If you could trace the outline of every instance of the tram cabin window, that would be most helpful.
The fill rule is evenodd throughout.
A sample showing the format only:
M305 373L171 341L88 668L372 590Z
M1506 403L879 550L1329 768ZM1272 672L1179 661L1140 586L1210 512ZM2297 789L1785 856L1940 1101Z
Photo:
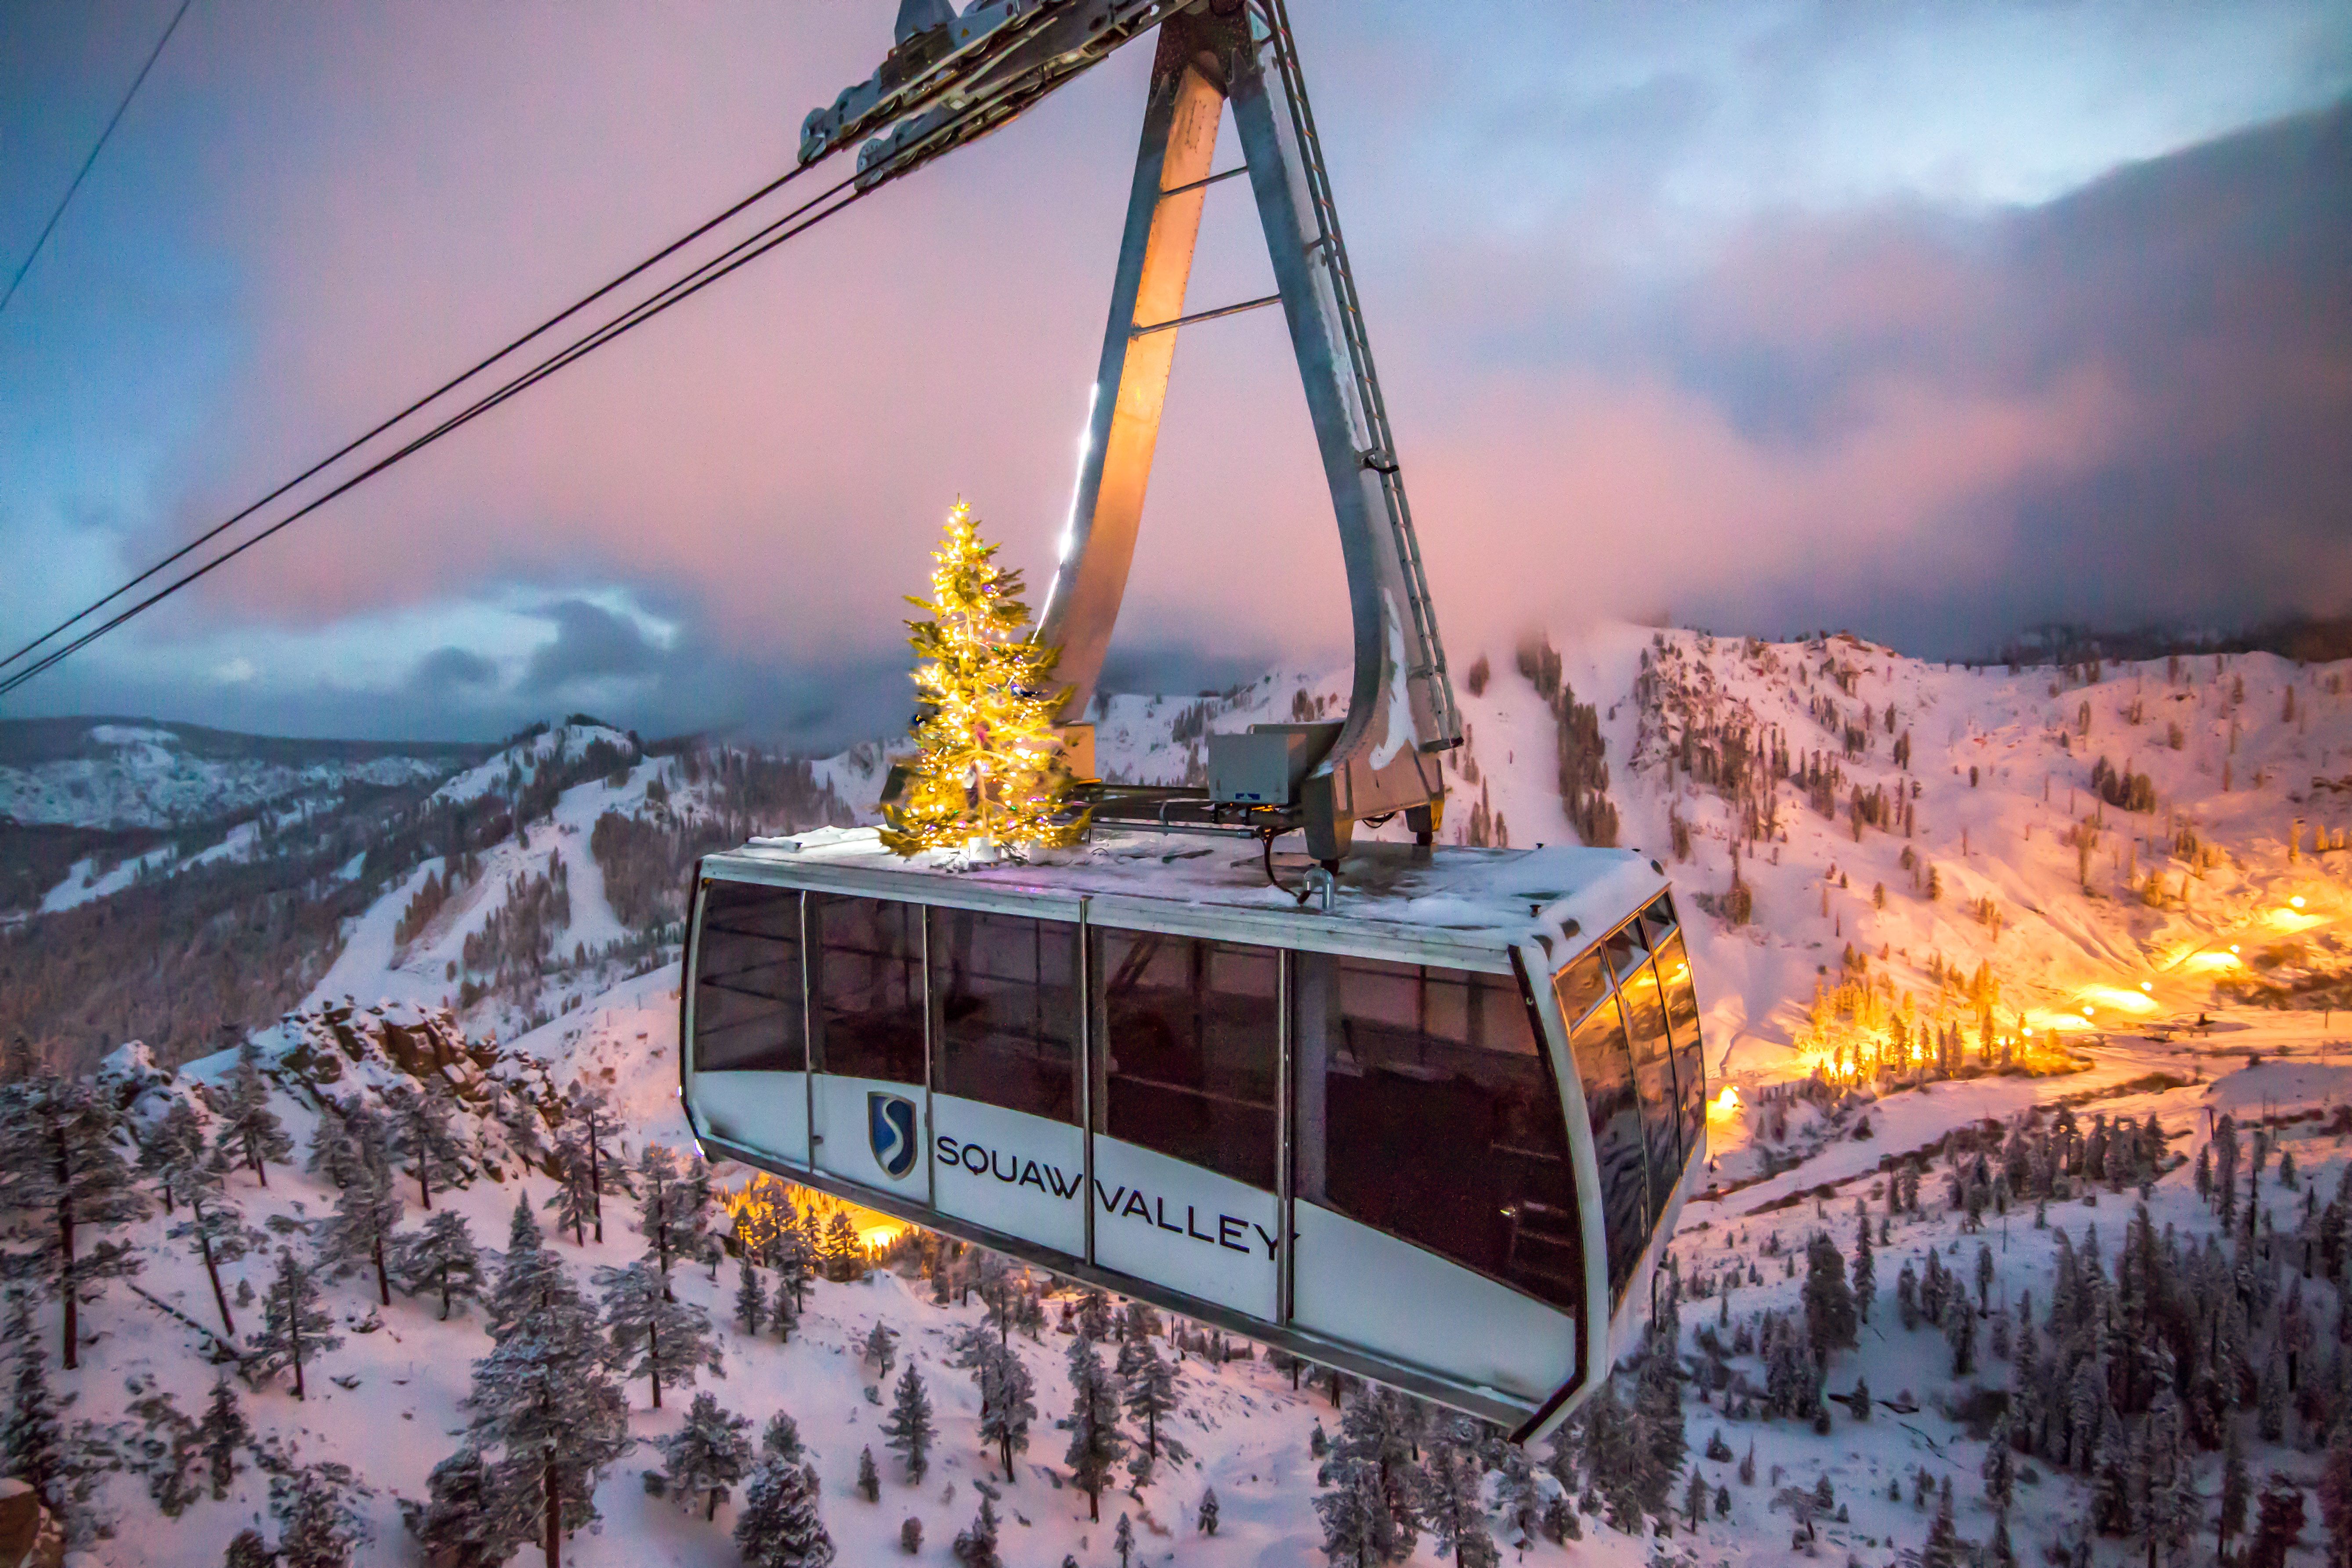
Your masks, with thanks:
M941 908L930 910L930 966L938 1009L934 1086L937 1091L1074 1125L1077 1120L1078 931L1075 923Z
M1570 1047L1586 1101L1601 1187L1612 1309L1620 1301L1647 1241L1650 1228L1646 1156L1640 1104L1634 1088L1633 1061L1617 997L1608 994L1571 1030Z
M1607 956L1611 973L1621 980L1647 958L1647 948L1640 929L1640 922L1636 919L1605 939L1601 946Z
M1555 990L1564 1023L1572 1027L1610 989L1610 976L1604 968L1601 952L1596 949L1587 952L1562 969L1555 982Z
M1271 1192L1276 1187L1279 953L1275 950L1161 933L1098 928L1102 1007L1099 1036L1105 1042L1095 1102L1100 1132Z
M1683 1159L1672 1053L1663 999L1654 970L1646 960L1620 981L1620 993L1635 1067L1635 1083L1641 1100L1649 1165L1649 1204L1652 1221L1661 1215L1682 1170Z
M697 949L694 1004L694 1067L699 1071L800 1071L806 1066L801 952L801 893L796 890L714 879L704 889L704 921Z
M1698 1005L1684 939L1678 931L1667 936L1658 946L1654 961L1663 990L1670 1032L1673 1038L1678 1106L1685 1152L1696 1148L1704 1129L1706 1091Z
M814 893L808 896L812 931L815 945L813 980L819 1026L815 1070L836 1076L919 1085L924 1079L925 1028L922 975L923 906L897 901Z
M1297 1074L1296 1194L1560 1306L1581 1307L1585 1287L1581 1228L1560 1096L1517 983L1508 977L1351 957L1301 953L1296 957L1294 1050Z

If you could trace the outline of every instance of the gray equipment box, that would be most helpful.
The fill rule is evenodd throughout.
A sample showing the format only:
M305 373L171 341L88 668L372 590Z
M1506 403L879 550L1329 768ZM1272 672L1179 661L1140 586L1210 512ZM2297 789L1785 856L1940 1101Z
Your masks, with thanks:
M1208 784L1211 798L1215 802L1281 806L1297 804L1299 783L1328 752L1342 730L1339 721L1253 725L1246 733L1212 733L1206 737Z

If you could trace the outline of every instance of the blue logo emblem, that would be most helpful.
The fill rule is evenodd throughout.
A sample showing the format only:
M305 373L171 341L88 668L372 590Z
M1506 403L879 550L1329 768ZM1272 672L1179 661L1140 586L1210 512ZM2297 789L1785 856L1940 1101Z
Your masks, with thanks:
M894 1180L906 1177L914 1167L919 1150L917 1134L917 1108L911 1100L897 1094L870 1090L868 1097L869 1142L875 1159L885 1174Z

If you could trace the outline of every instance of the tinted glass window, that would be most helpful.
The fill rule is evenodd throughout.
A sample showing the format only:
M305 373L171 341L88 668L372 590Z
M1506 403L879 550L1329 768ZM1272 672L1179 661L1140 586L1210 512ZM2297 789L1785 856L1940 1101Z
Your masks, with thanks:
M1069 1123L1076 1122L1076 1059L1078 1029L1077 928L1070 923L936 908L931 912L931 979L938 995L939 1047L935 1054L935 1087L939 1091Z
M813 967L820 1031L816 1069L835 1075L920 1085L924 1076L924 995L921 973L923 907L893 901L812 893L809 897L811 922L817 948Z
M1586 953L1561 970L1555 983L1555 990L1560 1005L1564 1025L1571 1028L1608 991L1609 977L1603 967L1601 952L1597 949Z
M1675 923L1668 896L1662 894L1643 911L1642 925L1646 942L1654 950L1664 936Z
M1646 963L1621 981L1620 991L1635 1065L1636 1086L1640 1095L1649 1164L1649 1196L1653 1219L1661 1214L1683 1165L1673 1064L1662 996L1652 967Z
M1645 1153L1639 1102L1634 1091L1633 1064L1618 1006L1612 998L1593 1013L1571 1036L1571 1048L1586 1101L1601 1184L1612 1309L1621 1299L1650 1235Z
M1560 1305L1580 1307L1584 1291L1582 1239L1560 1100L1517 982L1506 977L1302 952L1295 958L1297 1194Z
M1682 935L1678 931L1661 942L1654 961L1662 987L1674 1046L1676 1088L1685 1149L1696 1148L1704 1122L1706 1092L1699 1012L1690 964Z
M1103 1053L1097 1101L1102 1132L1270 1191L1276 1186L1279 953L1273 950L1155 933L1099 930L1099 973L1103 977Z
M803 1070L805 1062L800 930L800 892L714 879L704 892L703 924L697 946L694 1011L694 1067L698 1070Z
M1621 979L1647 957L1646 945L1641 933L1640 923L1637 920L1607 937L1601 946L1608 955L1611 973Z

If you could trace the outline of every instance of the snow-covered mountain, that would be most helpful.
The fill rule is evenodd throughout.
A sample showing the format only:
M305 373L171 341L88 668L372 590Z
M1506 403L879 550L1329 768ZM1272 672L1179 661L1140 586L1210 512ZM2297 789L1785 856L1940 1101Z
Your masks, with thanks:
M1708 1118L1717 1189L1686 1206L1670 1274L1681 1286L1680 1377L1622 1379L1634 1427L1588 1427L1532 1470L1474 1449L1487 1528L1528 1563L1900 1561L1938 1531L1938 1483L1956 1490L1953 1536L1989 1542L2000 1521L1985 1476L2004 1405L2037 1423L2012 1454L2006 1531L2021 1557L2084 1540L2144 1562L2154 1497L2210 1533L2223 1487L2223 1458L2160 1412L2234 1428L2256 1493L2317 1488L2327 1432L2352 1402L2352 1363L2305 1329L2346 1310L2330 1236L2341 1237L2352 1068L2341 1067L2331 1010L2347 1001L2352 698L2346 666L2298 666L2258 654L2101 668L1964 669L1842 638L1768 645L1618 625L1456 661L1471 742L1452 759L1449 838L1493 843L1556 842L1589 831L1654 853L1676 876L1707 1014L1709 1068L1735 1089ZM464 1135L463 1184L434 1201L464 1215L478 1242L502 1247L516 1195L540 1210L557 1193L515 1117L550 1142L576 1088L611 1100L631 1158L687 1142L676 1087L675 941L682 865L752 832L871 816L885 769L883 748L792 763L738 747L646 753L628 736L551 730L420 791L364 856L369 889L292 1003L250 1036L299 1145L329 1099L450 1085ZM820 1284L790 1344L729 1328L737 1266L680 1270L676 1289L717 1323L727 1376L698 1384L757 1424L782 1410L798 1421L818 1472L821 1515L845 1563L898 1558L902 1522L921 1521L923 1561L944 1561L990 1485L1005 1562L1117 1562L1113 1521L1125 1512L1140 1561L1160 1564L1314 1561L1324 1541L1317 1423L1342 1427L1321 1386L1263 1361L1186 1355L1170 1422L1187 1456L1088 1517L1052 1426L1072 1402L1051 1299L1040 1338L1015 1342L1039 1388L1030 1449L1004 1481L980 1450L977 1395L949 1340L982 1310L939 1304L903 1245L900 1268ZM102 1469L83 1522L90 1563L218 1562L230 1534L256 1522L273 1536L267 1475L249 1470L165 1523L150 1497L172 1420L202 1413L215 1379L203 1266L157 1215L112 1232L146 1264L81 1310L83 1368L55 1370L55 1303L35 1320L50 1374ZM373 1536L358 1561L422 1561L398 1521L474 1414L459 1405L490 1345L478 1310L443 1322L427 1297L385 1307L365 1272L324 1287L342 1342L299 1404L282 1377L238 1390L260 1447L282 1469L332 1458L371 1489L349 1494ZM1098 755L1119 777L1198 776L1206 731L1330 710L1341 672L1289 671L1206 699L1108 699L1099 715ZM658 1412L630 1384L628 1429L641 1442L603 1478L600 1533L570 1542L565 1561L581 1564L737 1562L729 1533L743 1499L706 1520L651 1496L649 1441L678 1429L685 1389ZM1806 1325L1807 1243L1817 1229L1854 1256L1857 1207L1871 1215L1878 1307L1850 1347L1831 1343L1827 1390L1865 1383L1875 1404L1791 1420L1786 1345ZM944 1433L930 1477L908 1485L877 1430L890 1392L857 1348L882 1321L922 1372ZM278 1247L308 1246L339 1194L324 1174L270 1165L228 1190L269 1244L226 1272L267 1286ZM1669 1491L1678 1511L1699 1481L1700 1521L1668 1537L1622 1513L1627 1458L1678 1400L1691 1448ZM2194 1373L2208 1328L2237 1348L2218 1394L2196 1384L2172 1407L2114 1369L2156 1279L2169 1364ZM176 1077L118 1053L101 1081L151 1131L174 1099L217 1101L233 1058L193 1060ZM1970 1370L1958 1373L1951 1314L1909 1328L1896 1287L1916 1300L1930 1255L1982 1313L1966 1331ZM607 1203L604 1240L549 1242L583 1284L639 1255L633 1204ZM2234 1212L2262 1215L2250 1233L2224 1227L2207 1195L2226 1112L2250 1139L2229 1179ZM1904 1048L1960 1048L1957 1072L1856 1070ZM134 880L21 930L95 918L156 883ZM2148 1247L2165 1262L2129 1264L2126 1229L2143 1177ZM2067 1388L2080 1434L2020 1390ZM866 1501L861 1450L884 1460L880 1502ZM1572 1519L1579 1539L1560 1545L1538 1526ZM1213 1488L1221 1510L1213 1537L1198 1510Z

